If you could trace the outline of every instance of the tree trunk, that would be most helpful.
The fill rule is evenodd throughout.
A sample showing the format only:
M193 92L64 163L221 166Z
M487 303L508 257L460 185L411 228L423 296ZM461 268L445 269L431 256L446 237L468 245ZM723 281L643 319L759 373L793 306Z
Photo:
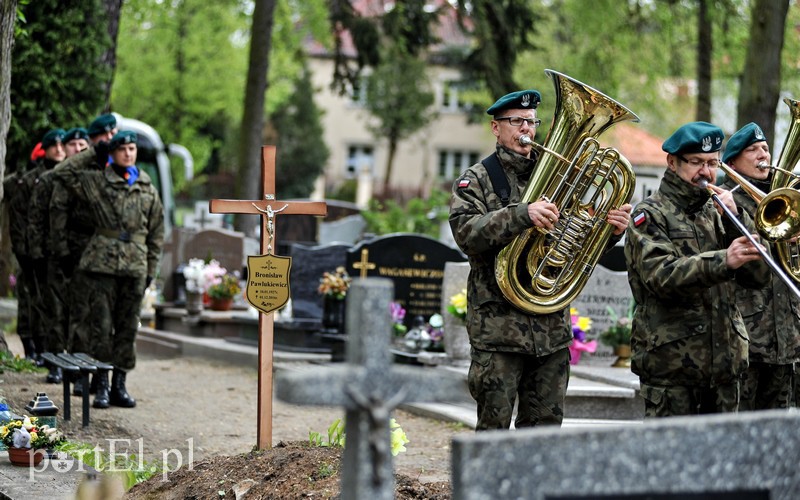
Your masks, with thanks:
M4 195L2 185L4 177L6 150L6 138L10 127L11 111L10 94L12 51L14 40L17 0L0 0L0 201Z
M776 109L780 91L781 69L781 54L784 41L785 23L790 2L769 0L755 0L752 7L750 33L745 63L740 86L737 113L737 129L750 122L756 122L765 133L768 139L774 143L774 133Z
M711 103L712 97L711 92L712 70L713 34L710 28L711 23L708 17L707 0L698 0L698 41L697 64L697 72L698 92L696 114L696 120L710 122L711 120Z
M382 196L383 199L388 199L391 195L391 177L393 168L393 164L397 148L397 140L394 138L390 138L389 143L389 147L387 155L387 161Z
M104 112L110 112L110 100L116 65L116 52L119 29L121 8L123 0L103 0L103 4L107 19L107 30L111 44L102 56L101 63L109 67L108 79L103 88L105 96Z
M273 22L273 14L276 4L276 0L256 0L253 15L249 56L249 63L245 94L244 110L240 133L238 176L236 188L237 199L261 199L261 152L265 104ZM258 217L238 215L235 222L235 228L251 236L258 223Z

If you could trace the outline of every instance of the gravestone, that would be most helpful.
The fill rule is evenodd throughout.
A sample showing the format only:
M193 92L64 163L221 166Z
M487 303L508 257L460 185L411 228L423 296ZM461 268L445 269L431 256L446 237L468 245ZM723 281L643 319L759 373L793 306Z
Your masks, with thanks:
M209 205L207 201L195 201L194 210L193 214L188 214L184 216L183 227L192 228L198 230L202 230L210 228L224 228L224 215L211 213L209 210Z
M445 262L466 262L466 257L456 248L445 245L434 239L424 235L399 233L367 240L352 248L347 255L347 270L350 275L356 277L379 277L391 279L394 285L395 295L394 301L399 303L406 311L404 323L410 329L416 316L422 316L426 320L432 315L441 312L442 288Z
M346 354L347 363L343 366L317 368L312 372L278 372L276 376L276 395L282 400L296 404L319 405L338 405L346 407L345 430L347 438L343 459L341 498L390 500L394 498L394 481L389 423L392 411L403 402L420 401L452 401L464 390L465 380L455 373L443 373L432 376L424 370L403 366L393 366L389 348L391 321L389 305L394 295L391 281L384 279L359 279L354 281L348 293L347 328L349 335Z
M317 292L323 272L334 272L337 267L346 265L346 253L352 246L341 244L310 246L299 244L292 244L289 250L289 255L294 259L290 275L293 318L297 320L311 320L319 323L322 317L323 303L323 296Z
M640 425L617 427L536 428L514 431L492 431L454 437L452 448L452 478L453 498L465 500L486 500L499 498L552 499L683 499L690 498L787 500L797 498L800 486L797 464L800 459L800 412L793 409L668 418L646 421Z
M470 266L468 262L446 262L442 290L441 313L444 319L444 337L445 351L449 359L456 361L466 361L470 359L470 346L466 328L463 322L447 311L452 296L466 289Z
M591 335L596 336L603 332L614 324L614 317L607 308L612 308L618 318L626 317L633 302L632 294L627 279L627 273L623 271L612 271L598 264L578 297L572 302L571 306L577 309L580 316L588 317L592 319ZM611 352L611 347L598 345L599 352Z
M325 221L320 224L319 237L319 241L320 245L336 243L343 243L352 245L361 240L364 230L366 227L366 222L361 214L355 214L330 222Z
M227 271L232 272L237 271L241 272L246 265L246 255L244 249L244 233L218 228L201 230L188 240L184 248L185 263L194 257L206 261L213 259L217 260Z

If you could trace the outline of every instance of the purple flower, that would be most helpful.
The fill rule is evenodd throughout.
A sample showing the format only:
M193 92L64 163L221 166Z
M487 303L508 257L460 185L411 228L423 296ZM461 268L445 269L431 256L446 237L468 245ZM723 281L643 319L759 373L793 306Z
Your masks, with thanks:
M573 325L572 330L574 338L582 342L586 341L586 336L585 332L578 327Z
M390 302L390 309L393 323L402 323L406 315L406 311L399 303L395 302Z

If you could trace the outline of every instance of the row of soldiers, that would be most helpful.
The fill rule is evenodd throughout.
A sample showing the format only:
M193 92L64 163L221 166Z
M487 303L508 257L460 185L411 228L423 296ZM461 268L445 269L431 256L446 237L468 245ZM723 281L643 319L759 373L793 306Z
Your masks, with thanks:
M85 389L95 394L93 407L106 408L110 405L133 408L136 403L126 390L126 374L135 367L135 336L138 326L142 294L155 275L163 242L164 210L157 191L148 175L136 166L138 136L134 132L118 131L114 114L105 114L96 118L87 128L55 129L48 131L32 154L29 169L6 178L5 187L12 250L19 264L17 280L18 312L18 330L27 358L39 359L43 352L83 352L114 366L111 383L106 373L94 375L89 389L75 381L72 394L81 395ZM47 382L60 383L63 375L58 367L50 367Z

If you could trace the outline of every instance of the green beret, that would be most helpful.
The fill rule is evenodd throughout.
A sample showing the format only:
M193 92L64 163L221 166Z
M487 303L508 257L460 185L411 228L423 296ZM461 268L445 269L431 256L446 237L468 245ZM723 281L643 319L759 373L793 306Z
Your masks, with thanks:
M743 151L747 147L756 142L766 141L765 135L759 126L755 123L751 122L740 129L730 137L723 155L722 161L727 163L731 159L735 157Z
M91 123L88 129L89 136L96 136L113 130L117 125L116 119L113 114L108 113L99 116L93 121Z
M68 130L65 134L63 141L65 143L67 143L74 140L78 140L82 139L88 141L89 137L88 133L86 129L81 127L76 127Z
M492 106L487 109L487 114L494 116L501 111L509 109L536 109L541 100L541 96L539 92L531 89L509 93L496 101Z
M121 131L114 135L109 144L109 149L113 151L114 150L122 145L131 143L136 144L138 140L138 137L136 133L131 131Z
M672 155L696 153L706 153L720 151L724 137L723 130L712 124L705 122L699 121L686 124L678 128L662 145L662 150Z
M63 129L57 128L58 129L53 129L45 133L41 141L42 145L42 148L46 149L51 146L64 141L65 132Z

